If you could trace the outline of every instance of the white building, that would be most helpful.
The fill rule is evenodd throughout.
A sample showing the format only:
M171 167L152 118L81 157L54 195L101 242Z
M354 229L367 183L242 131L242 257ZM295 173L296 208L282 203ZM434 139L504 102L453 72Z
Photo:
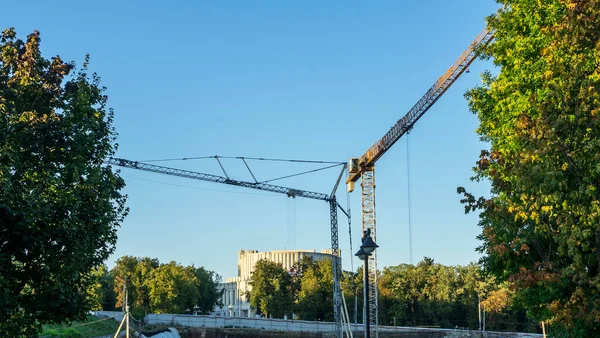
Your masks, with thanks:
M251 288L249 284L252 272L256 263L263 258L273 262L281 264L285 270L290 271L294 264L300 261L305 257L312 257L314 260L329 259L333 258L332 249L319 251L313 250L281 250L265 252L259 252L256 250L240 250L238 253L238 276L229 278L219 285L220 289L224 289L222 300L223 307L215 310L215 315L230 316L253 317L255 313L251 308L245 295Z

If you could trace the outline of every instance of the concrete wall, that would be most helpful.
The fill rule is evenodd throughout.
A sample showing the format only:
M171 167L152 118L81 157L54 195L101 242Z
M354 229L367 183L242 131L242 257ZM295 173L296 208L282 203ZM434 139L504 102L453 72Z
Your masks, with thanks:
M96 317L101 318L115 317L115 320L119 322L123 319L124 315L124 312L118 311L96 311L95 314Z
M330 322L324 322L293 320L235 317L201 316L167 314L150 314L145 317L145 324L159 324L168 325L173 324L190 327L222 328L226 327L247 328L260 329L276 331L313 332L334 332L334 323ZM380 332L409 332L421 334L432 333L432 336L442 334L447 337L504 338L509 337L514 338L518 337L523 338L543 338L542 334L511 332L484 332L465 330L441 329L406 327L379 326ZM101 318L114 317L116 321L121 321L125 313L117 311L97 311L95 315ZM364 329L362 325L352 325L352 331L361 333Z
M335 327L333 322L324 322L258 318L230 317L208 316L174 315L169 314L148 314L145 319L147 324L174 324L191 327L206 327L219 328L228 327L262 329L273 331L316 332L326 333L335 331ZM380 332L408 332L424 334L428 332L437 335L442 334L446 337L462 337L495 338L516 337L543 338L541 334L510 332L484 332L465 330L442 329L406 327L379 326ZM352 325L352 331L357 332L363 332L364 328L361 324L356 325Z
M184 326L195 327L235 327L252 328L279 331L318 332L334 332L334 323L328 322L315 322L295 320L272 319L260 318L230 317L206 316L176 315L164 314L150 314L146 316L146 324L170 324L172 323Z

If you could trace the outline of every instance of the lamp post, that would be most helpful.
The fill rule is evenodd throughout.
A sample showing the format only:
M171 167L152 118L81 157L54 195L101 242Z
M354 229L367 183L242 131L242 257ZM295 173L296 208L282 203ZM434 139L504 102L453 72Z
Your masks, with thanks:
M229 316L232 317L232 313L233 305L230 304L228 307L229 311Z
M370 322L369 295L368 290L369 290L368 267L368 259L372 252L373 253L378 246L373 240L370 235L370 229L368 229L363 232L362 244L359 251L355 255L360 259L364 261L364 268L363 275L364 279L365 311L365 318L363 318L365 325L365 337L370 338Z
M194 315L198 315L199 309L199 307L197 303L194 307Z

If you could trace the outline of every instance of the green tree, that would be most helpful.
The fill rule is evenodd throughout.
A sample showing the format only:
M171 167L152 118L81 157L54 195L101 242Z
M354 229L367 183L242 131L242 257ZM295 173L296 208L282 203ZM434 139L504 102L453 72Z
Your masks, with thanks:
M481 306L485 311L493 313L501 313L507 309L510 305L513 294L509 288L508 283L502 283L497 289L491 290L481 302Z
M146 280L150 278L152 271L160 266L159 260L155 258L151 260L149 257L137 258L137 265L135 265L134 272L132 275L132 284L136 291L136 297L135 302L132 303L135 308L140 310L142 313L147 314L150 310L150 296Z
M479 325L478 303L481 298L482 308L488 313L486 329L534 332L537 325L532 326L531 323L523 313L512 308L511 303L512 299L510 291L506 289L506 285L497 283L494 277L486 276L479 265L471 264L464 266L447 266L434 262L431 258L426 258L415 266L410 264L403 264L384 268L379 279L379 321L384 325L395 324L402 326L437 326L451 328L458 326L477 329Z
M199 297L196 304L198 305L200 314L209 314L214 310L215 306L222 306L221 300L224 290L219 290L218 286L221 281L221 276L202 267L194 268L194 274L197 279L199 284L198 288L199 292Z
M390 324L395 320L397 325L413 325L450 327L456 299L456 285L457 278L455 269L435 262L431 259L426 257L415 266L406 264L385 268L379 280L380 300L384 308L381 318L382 322Z
M187 309L192 309L198 304L201 313L209 314L219 302L223 292L217 289L221 277L214 272L201 267L197 268L193 266L183 266L174 262L166 264L160 264L159 260L155 258L144 257L122 256L117 261L109 275L112 279L111 288L112 292L105 292L105 297L113 300L112 306L122 307L123 303L123 284L127 282L128 300L131 311L141 316L150 312L167 313L182 313Z
M281 318L286 314L291 315L291 311L294 298L292 290L292 281L290 275L281 265L262 258L255 264L254 269L251 275L251 279L249 283L252 288L247 296L251 307L255 308L259 313L276 318Z
M102 307L104 299L104 291L102 285L102 281L108 270L106 266L103 264L97 268L92 269L90 273L90 279L86 290L88 299L90 306L90 310L96 311L98 310L102 310Z
M461 327L468 327L474 329L479 328L479 301L484 299L486 295L486 290L489 289L492 282L488 282L484 275L480 265L471 263L465 266L456 266L455 268L457 275L456 295L454 311L455 315L455 324Z
M136 271L140 259L136 257L127 255L119 258L112 270L112 274L114 277L114 281L113 285L116 296L115 308L123 308L124 304L124 286L126 286L127 292L127 299L130 306L137 303L137 288L139 285L139 278L136 278Z
M155 313L183 313L188 309L192 310L200 295L198 289L198 280L194 274L194 269L191 267L185 267L175 262L160 265L158 268L152 270L149 277L146 281L146 285L148 289L151 310Z
M0 36L0 269L0 331L6 336L36 335L42 324L81 319L90 307L86 294L91 269L101 265L114 250L118 226L126 215L125 196L120 192L125 183L104 161L115 153L115 132L112 126L113 112L107 108L107 97L97 75L88 76L88 57L79 71L70 77L76 65L64 62L57 56L47 60L40 54L40 33L35 31L24 41L17 38L15 29L5 29Z
M483 260L486 269L498 277L499 281L509 281L515 292L515 302L524 307L535 320L552 322L554 336L600 336L600 273L600 152L600 66L600 2L596 0L583 1L567 0L531 1L501 0L502 7L498 13L488 18L488 25L495 30L495 41L484 50L484 56L492 58L500 73L494 77L487 71L483 76L483 85L466 93L470 109L479 116L480 123L478 132L482 140L490 143L490 150L482 152L475 171L475 180L489 179L492 186L490 198L476 198L459 187L459 192L465 194L466 211L481 209L480 219Z
M87 291L91 306L91 310L105 310L109 311L115 309L116 296L113 289L113 276L104 263L97 268L92 269L90 276L90 280Z
M314 261L310 259L302 271L300 285L297 295L297 305L295 308L299 318L304 320L333 321L333 309L331 304L333 303L333 278L332 261L328 259Z
M411 316L410 299L408 291L409 280L407 275L408 269L414 269L414 266L407 264L401 264L396 266L386 267L383 270L381 276L378 280L380 310L380 321L383 325L396 323L396 325L405 326L411 325ZM362 277L362 271L358 273Z
M106 311L111 311L115 309L116 299L116 295L114 291L114 277L111 271L108 270L104 264L104 266L106 269L100 279L100 282L102 290L102 309Z

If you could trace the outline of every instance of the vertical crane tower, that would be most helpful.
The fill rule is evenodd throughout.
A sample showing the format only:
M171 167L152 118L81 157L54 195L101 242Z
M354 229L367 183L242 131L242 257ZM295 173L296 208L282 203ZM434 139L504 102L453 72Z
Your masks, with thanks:
M362 231L370 229L373 238L376 242L375 184L374 166L377 160L398 141L401 137L412 129L415 124L428 110L468 68L478 55L479 47L487 45L493 38L493 32L484 29L474 40L451 67L444 73L415 105L379 140L375 143L359 158L350 158L348 165L348 175L346 181L348 193L354 191L354 186L357 181L362 178ZM370 310L369 317L364 319L370 321L371 337L378 337L378 319L377 264L376 251L369 256L369 272L368 270L369 288L368 292Z

